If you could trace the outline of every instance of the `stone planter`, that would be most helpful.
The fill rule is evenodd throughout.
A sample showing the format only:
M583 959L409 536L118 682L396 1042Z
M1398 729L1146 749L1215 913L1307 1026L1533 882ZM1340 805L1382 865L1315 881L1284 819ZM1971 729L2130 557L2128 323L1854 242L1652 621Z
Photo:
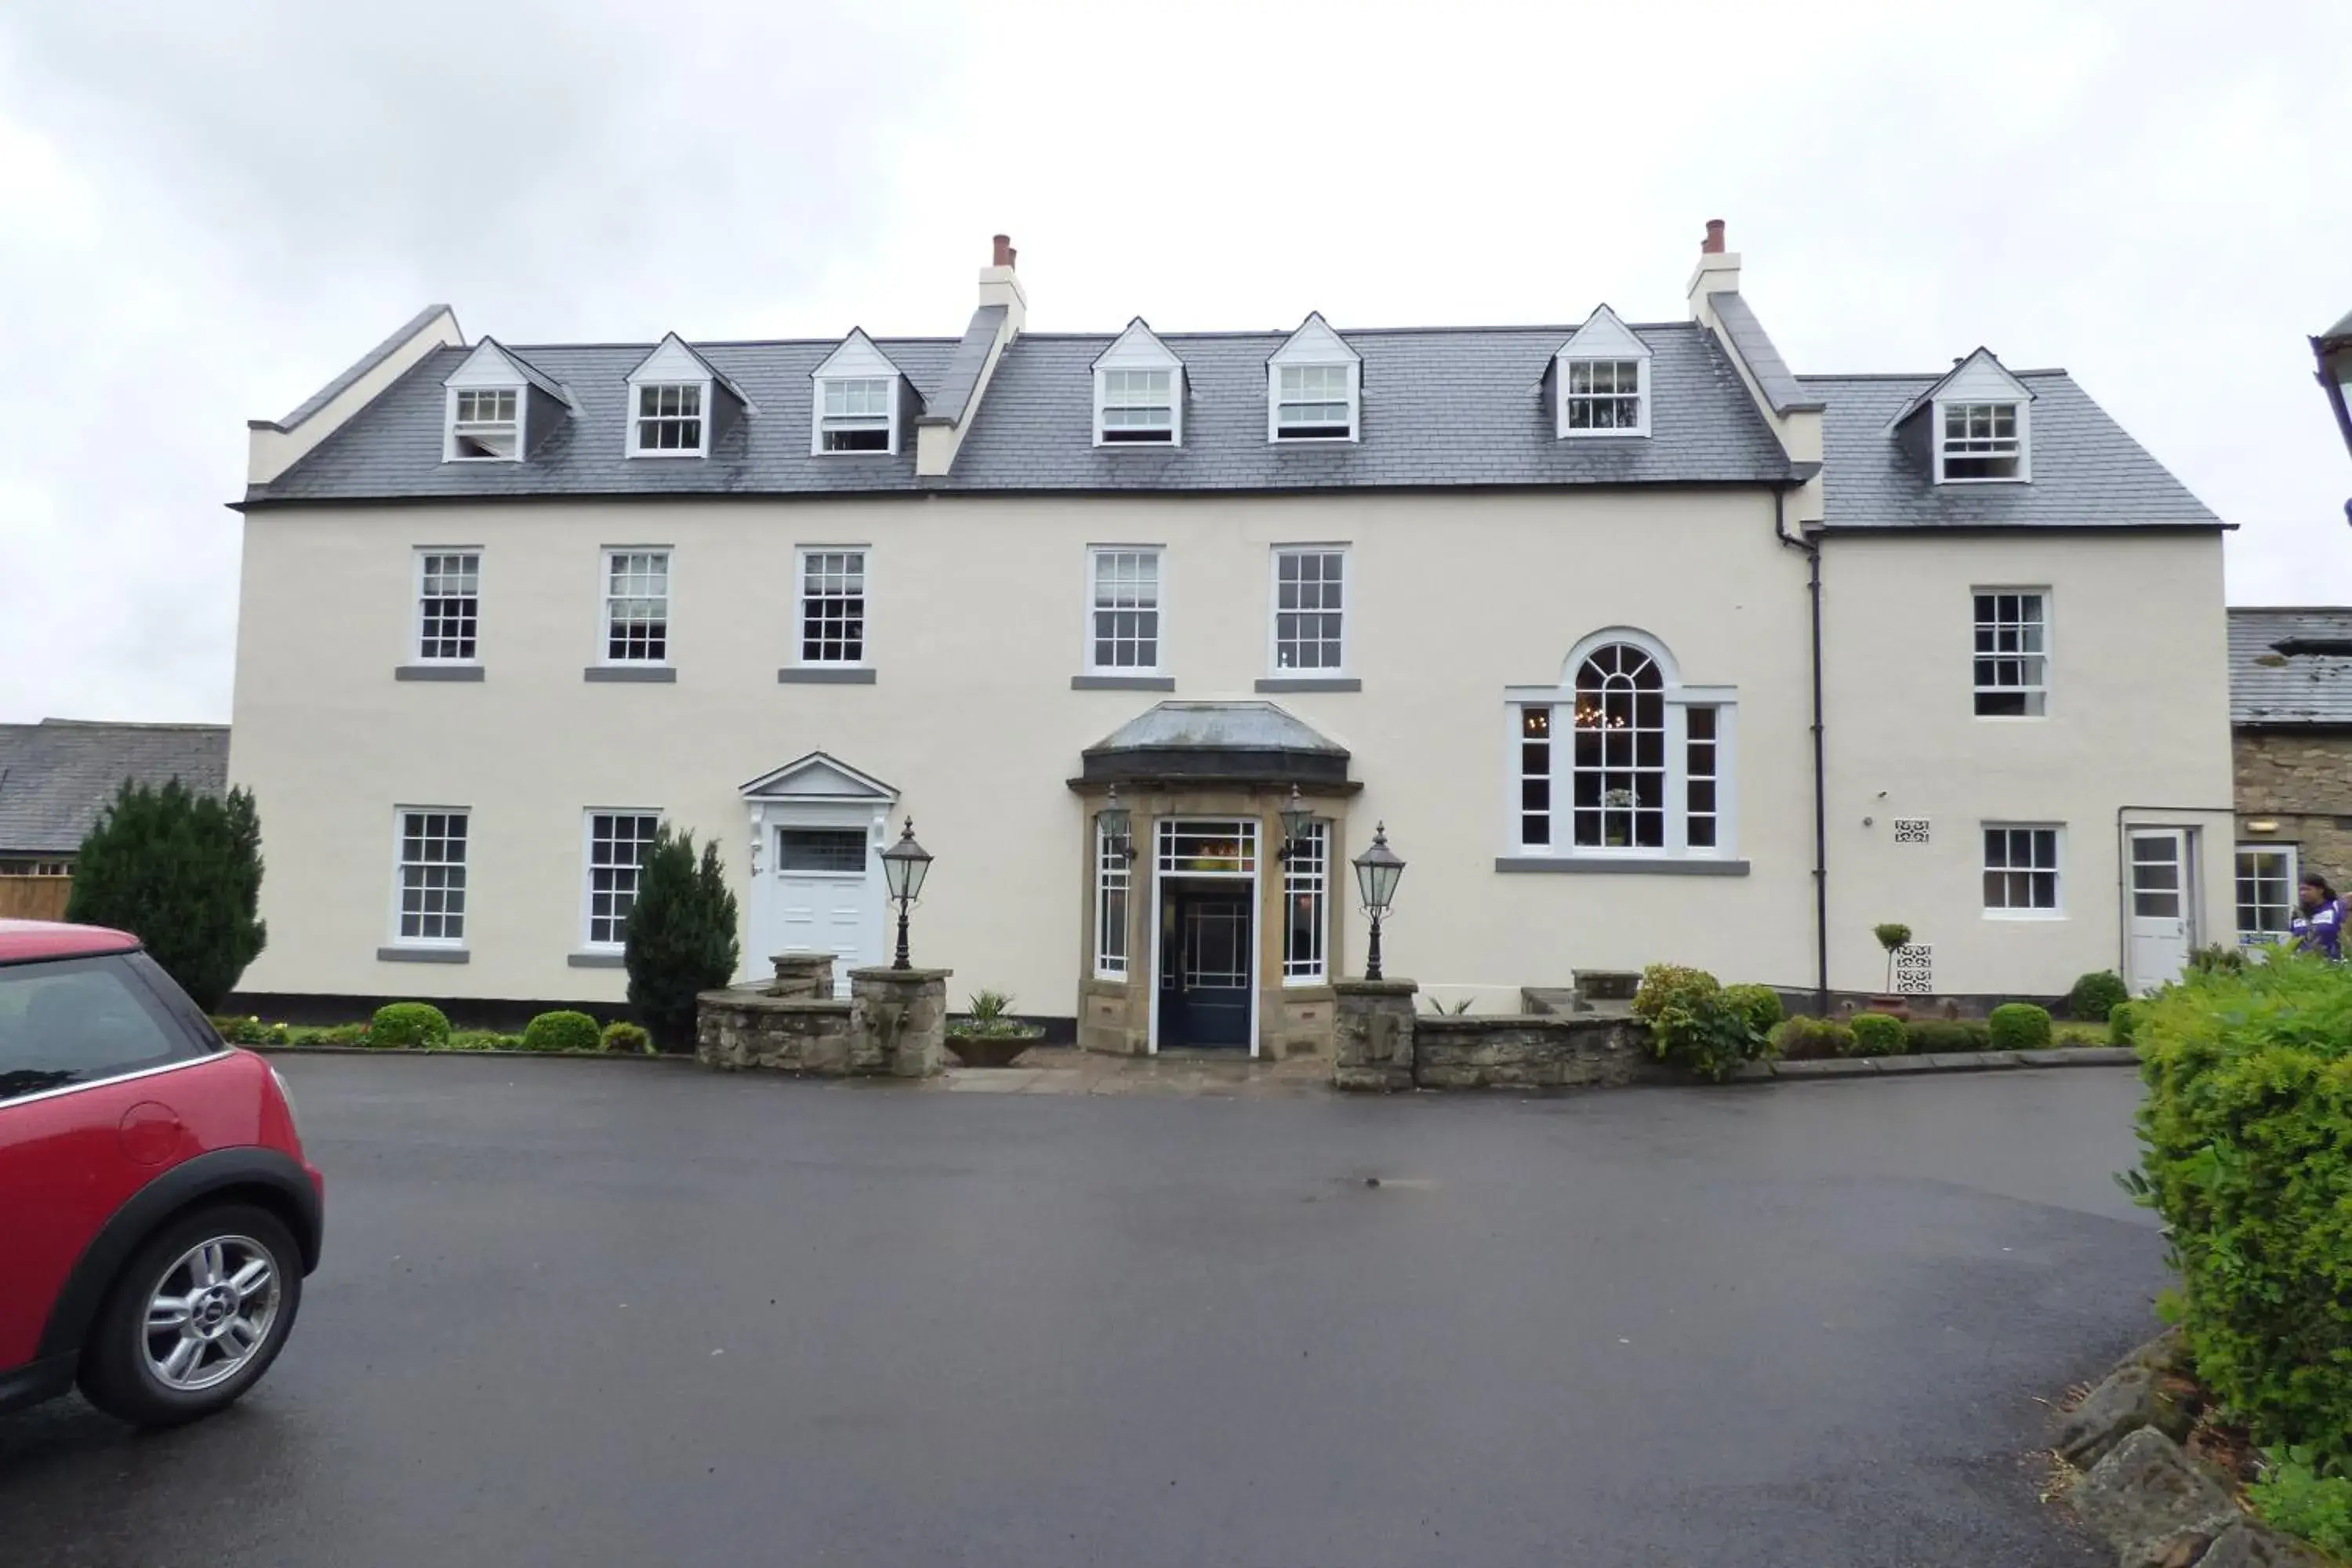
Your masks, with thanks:
M1012 1036L971 1036L948 1033L945 1041L947 1047L968 1068L1000 1068L1011 1066L1016 1058L1043 1037L1044 1029L1036 1028L1024 1034Z

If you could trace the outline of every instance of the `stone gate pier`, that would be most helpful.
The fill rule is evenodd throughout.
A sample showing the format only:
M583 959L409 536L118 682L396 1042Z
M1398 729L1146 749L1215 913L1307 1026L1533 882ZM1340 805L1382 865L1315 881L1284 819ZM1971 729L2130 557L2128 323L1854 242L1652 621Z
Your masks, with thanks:
M766 1069L823 1077L930 1078L943 1071L946 985L952 970L864 968L850 971L850 995L838 997L832 954L775 955L773 982L702 993L698 997L697 1058L707 1066L725 1070Z

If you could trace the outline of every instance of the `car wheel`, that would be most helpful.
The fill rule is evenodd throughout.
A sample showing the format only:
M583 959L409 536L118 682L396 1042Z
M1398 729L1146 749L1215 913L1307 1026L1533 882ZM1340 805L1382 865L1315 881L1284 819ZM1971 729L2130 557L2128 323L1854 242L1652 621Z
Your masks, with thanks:
M102 1411L144 1427L173 1426L214 1414L239 1398L264 1373L281 1349L299 1305L302 1282L301 1256L288 1228L268 1211L245 1205L222 1205L180 1216L148 1240L125 1268L101 1310L84 1349L79 1381L84 1394Z

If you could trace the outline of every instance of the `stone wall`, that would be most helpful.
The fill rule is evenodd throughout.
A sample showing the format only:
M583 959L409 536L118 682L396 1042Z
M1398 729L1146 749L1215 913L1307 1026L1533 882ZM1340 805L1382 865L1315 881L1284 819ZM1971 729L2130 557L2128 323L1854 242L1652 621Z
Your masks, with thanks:
M832 956L793 954L775 958L776 979L766 984L703 993L698 999L698 1058L722 1070L766 1069L827 1077L877 1076L920 1078L935 1076L943 1068L946 970L859 969L851 973L852 995L837 998Z
M1645 1027L1620 1008L1582 1013L1506 1015L1415 1015L1416 983L1409 981L1343 981L1336 984L1334 1085L1342 1089L1373 1090L1611 1087L1656 1079L1664 1075L1646 1052Z
M1405 1090L1415 1087L1413 1068L1416 1019L1413 1012L1418 985L1411 981L1342 980L1335 983L1333 1084L1340 1089L1383 1091Z
M2236 805L2241 842L2297 845L2304 868L2319 870L2342 891L2352 878L2352 731L2315 729L2239 729L2233 739ZM2250 819L2276 822L2274 831L2258 834L2246 829Z

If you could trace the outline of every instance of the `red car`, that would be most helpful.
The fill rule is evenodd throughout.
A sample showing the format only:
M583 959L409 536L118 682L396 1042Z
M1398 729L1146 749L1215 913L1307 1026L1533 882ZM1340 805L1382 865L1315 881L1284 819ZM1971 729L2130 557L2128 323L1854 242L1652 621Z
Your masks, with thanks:
M284 1344L321 1247L322 1177L306 1162L283 1079L259 1057L225 1046L200 1010L129 934L90 927L0 920L0 1410L61 1394L77 1384L99 1408L140 1426L170 1426L210 1415L237 1399L260 1378Z

